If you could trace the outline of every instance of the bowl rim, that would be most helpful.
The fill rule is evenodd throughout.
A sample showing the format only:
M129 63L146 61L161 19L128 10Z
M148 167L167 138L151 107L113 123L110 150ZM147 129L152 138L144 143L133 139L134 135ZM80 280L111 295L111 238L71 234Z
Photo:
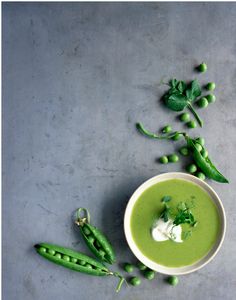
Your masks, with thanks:
M163 274L174 275L182 275L191 273L196 271L208 264L216 255L221 247L224 240L226 229L226 217L224 208L222 202L220 198L213 188L207 183L196 177L187 173L179 172L166 172L152 177L141 184L134 192L130 198L128 202L125 210L124 219L124 231L127 243L128 243L129 247L138 260L145 264L148 267L153 270ZM221 226L218 238L211 250L202 258L191 265L184 266L180 267L167 267L154 262L145 256L139 249L135 243L132 237L130 225L130 219L133 207L135 203L139 197L146 189L159 182L169 180L171 179L182 179L194 183L204 189L209 195L214 203L216 204L221 221Z

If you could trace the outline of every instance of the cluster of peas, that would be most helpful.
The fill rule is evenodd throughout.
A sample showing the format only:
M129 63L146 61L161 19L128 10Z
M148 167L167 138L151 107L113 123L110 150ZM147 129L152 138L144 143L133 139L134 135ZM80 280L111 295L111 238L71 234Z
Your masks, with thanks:
M196 165L192 163L186 167L187 172L194 175L204 181L206 177L204 173L200 171L198 171L198 169ZM202 148L204 147L205 141L202 137L199 137L194 140L197 142L195 145L198 151L201 152L202 155L205 159L208 155L208 151ZM172 154L167 156L165 155L159 158L160 163L165 164L169 163L170 162L174 163L179 161L179 156L176 154ZM179 149L179 153L184 156L188 156L189 154L189 150L187 146L184 146ZM182 121L188 121L190 117L188 113L182 113L179 118ZM173 130L172 129L170 125L167 125L162 129L162 133L169 133ZM181 134L180 133L176 133L176 134L172 139L176 141L180 139L181 138Z
M155 276L155 272L154 271L150 269L142 263L140 262L137 263L137 268L141 271L142 271L145 278L149 280L155 279L154 278ZM137 286L141 284L141 280L139 277L135 276L134 276L130 278L130 284L134 286ZM175 286L178 284L178 280L179 281L177 276L170 276L167 278L167 282L172 285ZM134 265L133 265L129 263L125 263L124 266L124 270L128 273L132 273L134 270Z
M197 106L198 104L199 108L205 108L209 105L208 104L215 102L216 98L215 95L211 94L209 94L203 97L199 100L197 102ZM209 91L213 91L215 89L216 85L214 82L210 82L206 84L205 88ZM201 72L205 72L207 71L207 67L206 63L203 63L198 66L198 70Z
M83 260L78 260L77 258L71 257L67 255L57 252L53 249L48 249L44 247L41 246L39 249L39 252L42 253L47 253L51 255L57 257L55 258L61 259L67 262L71 262L77 264L78 264L87 268L88 269L92 269L97 267L93 266L85 261Z
M186 167L186 171L190 173L190 174L194 174L194 175L202 180L205 180L206 177L204 173L200 171L198 171L198 169L196 165L192 163ZM205 145L205 140L201 137L195 139L196 142L195 146L200 153L201 151L201 155L205 158L207 158L208 154L208 151L204 149L203 150L204 143ZM183 156L187 156L189 153L189 151L187 147L181 147L179 151Z
M100 242L96 239L94 237L89 229L85 227L84 229L83 227L83 233L86 235L88 242L94 246L102 257L105 257L106 253L105 252L101 247L101 246Z

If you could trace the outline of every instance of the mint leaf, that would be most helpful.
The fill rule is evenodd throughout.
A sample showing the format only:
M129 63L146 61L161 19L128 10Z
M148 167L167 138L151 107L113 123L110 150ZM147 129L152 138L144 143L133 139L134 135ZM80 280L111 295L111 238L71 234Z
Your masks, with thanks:
M172 198L169 196L164 196L161 201L167 203L165 202L169 202Z

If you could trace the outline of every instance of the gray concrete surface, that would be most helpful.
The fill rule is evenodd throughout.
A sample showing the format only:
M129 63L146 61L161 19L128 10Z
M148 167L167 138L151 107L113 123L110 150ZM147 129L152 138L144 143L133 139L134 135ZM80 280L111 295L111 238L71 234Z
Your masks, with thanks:
M18 3L3 3L3 207L3 299L8 300L121 299L131 300L152 299L183 299L202 300L219 299L230 300L235 299L236 285L236 237L235 233L236 207L235 195L236 177L235 151L236 145L236 3L230 3ZM124 287L119 295L114 293L116 279L90 277L69 271L47 262L35 254L32 246L39 241L53 242L89 253L71 221L72 212L82 205L90 210L93 222L109 236L117 252L118 262L135 261L124 239L122 221L125 205L132 192L145 180L162 172L183 170L184 163L161 165L156 162L156 158L165 153L172 153L180 143L158 142L143 138L136 132L134 124L140 120L152 131L170 122L176 129L183 129L183 125L176 120L176 114L162 107L159 100L166 86L159 86L160 80L174 77L185 79L198 78L203 85L211 79L217 83L217 101L207 109L199 111L205 122L204 129L195 129L192 134L204 136L211 156L219 168L230 180L230 185L223 185L208 181L221 197L227 213L228 227L225 241L221 250L213 262L197 273L181 277L179 287L173 288L164 283L164 276L158 274L152 282L143 280L140 288ZM193 72L193 67L203 60L208 63L209 70L204 76Z

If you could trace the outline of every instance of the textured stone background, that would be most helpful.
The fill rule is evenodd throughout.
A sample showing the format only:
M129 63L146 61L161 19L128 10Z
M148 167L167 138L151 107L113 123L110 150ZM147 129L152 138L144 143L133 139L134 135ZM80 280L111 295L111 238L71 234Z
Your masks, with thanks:
M236 3L90 3L3 3L3 263L3 300L9 300L120 299L132 300L151 299L216 299L233 300L236 290L236 239L235 230L236 208L235 196L236 100ZM170 122L176 129L183 129L183 125L175 119L176 115L161 106L159 100L166 86L158 86L162 79L174 77L185 79L197 77L203 84L212 79L217 83L217 101L207 109L200 111L205 123L204 129L197 128L192 133L206 137L208 150L219 168L230 180L230 185L222 185L208 181L222 198L228 218L228 228L224 244L216 259L203 269L193 274L181 277L179 286L174 289L163 282L164 276L158 274L152 282L142 280L142 286L135 288L124 288L117 296L113 291L117 281L112 278L96 278L78 274L48 263L36 255L32 247L36 242L43 241L53 242L88 252L71 220L72 213L77 207L84 206L90 210L93 222L109 236L116 249L119 262L135 261L124 240L122 221L125 205L132 192L145 180L162 172L183 170L184 162L165 166L156 163L156 158L165 153L172 153L180 143L158 142L143 138L135 130L135 121L142 121L152 131ZM202 76L193 72L193 67L203 60L208 63L209 71Z

